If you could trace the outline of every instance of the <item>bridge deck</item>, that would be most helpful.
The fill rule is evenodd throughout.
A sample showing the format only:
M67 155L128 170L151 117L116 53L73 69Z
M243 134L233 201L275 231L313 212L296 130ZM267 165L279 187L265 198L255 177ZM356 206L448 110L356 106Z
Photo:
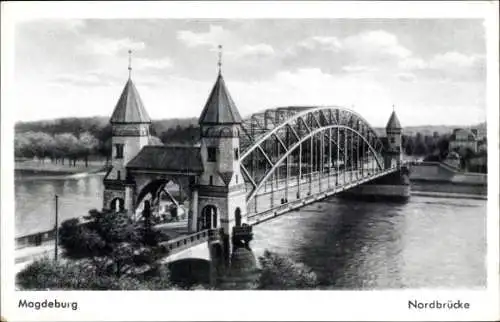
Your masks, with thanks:
M395 167L372 174L361 177L356 171L352 171L349 175L341 176L337 179L335 174L330 176L323 176L319 179L311 182L302 180L298 189L302 192L303 197L297 199L295 195L297 189L297 185L291 185L287 188L294 191L294 200L269 208L263 201L270 201L270 192L265 194L259 195L257 210L265 209L257 212L249 213L248 218L248 224L255 225L276 217L293 210L327 197L331 196L359 185L394 172L399 170ZM162 243L161 245L169 251L169 256L211 240L217 240L219 236L216 229L207 229L191 234L183 235L168 241ZM283 182L275 192L286 188ZM334 179L338 180L336 186ZM308 195L309 188L312 190ZM307 189L303 188L307 185Z

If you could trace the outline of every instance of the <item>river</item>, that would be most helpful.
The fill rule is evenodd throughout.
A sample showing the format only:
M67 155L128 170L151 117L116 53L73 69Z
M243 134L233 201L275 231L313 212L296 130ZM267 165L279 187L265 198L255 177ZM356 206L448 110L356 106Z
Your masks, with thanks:
M480 288L486 285L486 200L438 198L412 196L408 202L372 202L345 200L334 197L313 204L258 225L254 229L254 239L251 245L256 255L261 255L265 249L287 255L299 262L306 264L317 274L322 285L339 289L453 288ZM102 176L95 175L76 179L37 178L33 179L16 176L15 187L16 213L16 236L53 228L54 222L54 195L59 194L59 210L61 220L86 214L92 208L102 208Z

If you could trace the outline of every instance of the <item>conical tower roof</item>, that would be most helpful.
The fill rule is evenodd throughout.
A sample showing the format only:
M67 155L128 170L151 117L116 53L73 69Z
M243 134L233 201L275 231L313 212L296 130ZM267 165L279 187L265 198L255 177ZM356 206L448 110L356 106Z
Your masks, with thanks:
M151 120L145 109L141 99L137 90L130 77L125 86L117 103L113 113L110 120L110 123L151 123Z
M199 119L199 125L208 124L239 124L243 122L234 102L231 97L221 74L219 73L218 77Z
M393 111L388 122L386 126L386 129L402 129L402 127L396 114L395 111Z

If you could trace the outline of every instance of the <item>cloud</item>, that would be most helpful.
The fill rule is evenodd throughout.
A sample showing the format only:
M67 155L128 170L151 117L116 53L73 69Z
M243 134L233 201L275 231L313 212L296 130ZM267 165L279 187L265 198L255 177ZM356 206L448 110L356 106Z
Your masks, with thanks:
M411 51L399 44L397 37L391 33L381 30L377 30L373 31L368 31L347 37L342 42L342 48L353 55L369 57L385 56L399 58L403 58L411 56Z
M399 61L398 65L400 69L407 70L416 70L423 69L427 68L427 64L423 59L414 57L409 57L400 61Z
M159 69L159 70L172 68L173 64L170 58L166 57L166 58L159 59L137 58L133 60L133 64L132 65L134 70L136 69L140 70L151 69Z
M399 77L397 78L404 82L415 82L417 78L414 74L410 73L399 73L397 76Z
M429 67L435 69L441 69L446 70L458 68L472 68L476 67L479 62L480 64L481 57L478 55L466 55L456 52L447 52L447 53L435 55L429 63Z
M334 51L338 51L342 46L342 45L338 38L334 37L322 36L314 36L312 37L307 39L303 41L299 42L298 46L301 47L309 49L320 49Z
M385 56L399 58L403 58L411 56L411 51L400 44L396 36L388 32L381 30L367 31L343 38L327 36L314 36L306 39L298 43L295 47L302 49L315 50L319 49L342 53L364 59L377 58L381 56ZM297 51L292 48L291 51L293 53Z
M283 55L286 65L294 65L323 66L324 70L334 74L349 73L374 73L384 70L391 74L397 68L398 64L401 60L412 58L412 52L401 44L395 35L386 31L380 30L373 31L363 31L344 37L337 37L325 35L315 36L307 38L288 48Z
M202 32L198 33L188 30L181 30L177 32L177 39L184 43L185 45L189 47L210 46L214 48L219 44L223 43L227 33L221 26L211 25L210 24L208 32Z
M83 73L75 74L66 73L57 75L49 80L49 84L55 86L63 86L61 87L70 86L97 87L101 87L118 84L123 81L117 77L109 74L102 70L95 70Z
M267 44L262 43L254 45L245 45L233 51L226 52L228 53L226 54L235 58L258 57L260 58L262 57L271 56L275 54L274 48Z
M391 99L387 88L381 84L357 75L345 74L334 74L326 73L318 68L302 68L295 71L283 70L275 73L271 78L261 81L234 81L226 80L232 95L242 115L248 115L257 111L281 106L304 105L337 105L349 107L354 105L356 110L375 123L386 124L388 115L380 115L379 111L385 107L389 110L391 105Z
M404 70L418 72L430 77L435 77L443 79L456 79L458 80L471 79L484 76L484 56L475 54L467 55L453 51L454 52L439 53L431 57L428 61L416 57L400 60L399 67Z
M129 38L115 39L106 38L102 37L94 37L87 39L83 46L83 50L87 53L97 55L114 56L121 52L127 53L125 52L129 50L136 51L145 49L146 47L145 43L140 41L135 41Z
M375 67L372 67L360 65L348 65L343 67L342 66L342 70L349 73L356 73L371 72L378 71L379 69Z
M46 32L52 33L55 32L61 32L80 33L87 25L86 21L81 19L49 19L38 22L38 27Z

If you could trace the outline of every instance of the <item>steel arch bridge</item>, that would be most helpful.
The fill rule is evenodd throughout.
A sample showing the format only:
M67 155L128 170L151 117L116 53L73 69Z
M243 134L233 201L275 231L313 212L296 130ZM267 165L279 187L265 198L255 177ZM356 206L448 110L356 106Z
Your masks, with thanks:
M242 123L240 135L240 163L245 182L247 194L247 212L250 223L257 223L266 218L285 212L324 197L366 182L395 171L396 167L384 166L384 146L374 130L362 116L352 110L337 106L291 106L272 109L252 115Z

